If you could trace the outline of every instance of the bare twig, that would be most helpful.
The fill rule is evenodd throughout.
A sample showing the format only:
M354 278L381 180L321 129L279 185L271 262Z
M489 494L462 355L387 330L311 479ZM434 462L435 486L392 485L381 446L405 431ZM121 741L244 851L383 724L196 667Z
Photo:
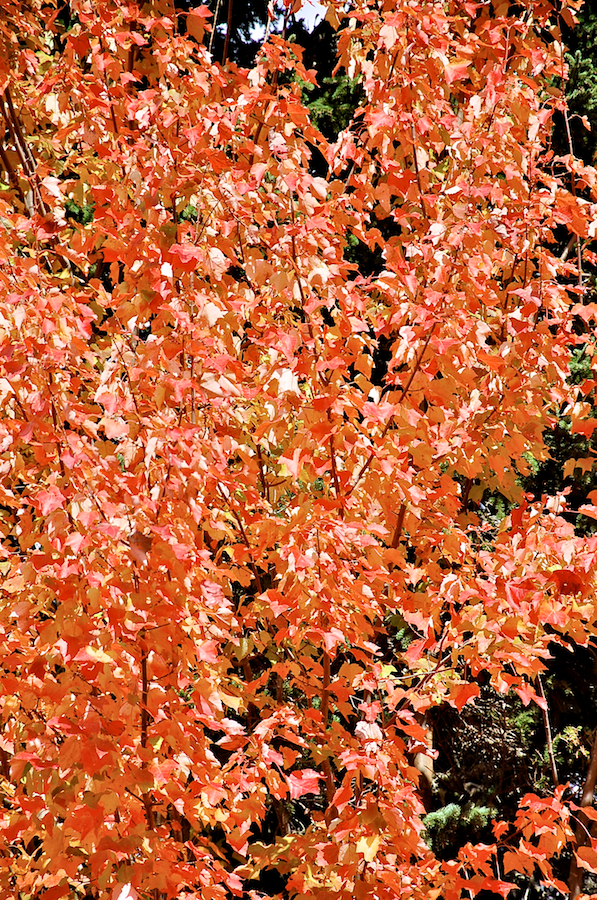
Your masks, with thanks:
M216 7L212 22L213 22L208 49L210 53L212 52L213 44L217 26L217 22L220 8L221 4L221 0L217 0Z

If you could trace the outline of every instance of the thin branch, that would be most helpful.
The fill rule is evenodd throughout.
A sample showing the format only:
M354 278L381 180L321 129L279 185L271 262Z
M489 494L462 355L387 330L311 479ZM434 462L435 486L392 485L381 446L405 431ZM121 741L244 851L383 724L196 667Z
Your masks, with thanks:
M7 87L3 95L7 105L5 107L2 95L0 95L0 106L16 150L20 157L26 174L29 178L33 177L35 167L30 152L20 128L10 93Z
M116 136L119 136L120 132L117 122L115 114L114 105L110 97L110 88L105 69L103 72L103 76L107 94L113 128ZM124 175L124 169L123 172Z
M406 511L406 504L404 501L400 507L397 517L396 525L392 539L390 549L394 550L398 549L400 542ZM392 604L394 595L394 583L389 579L387 590L388 603ZM388 574L391 574L394 568L394 564L391 560L388 567Z
M573 142L572 138L568 113L567 104L563 104L563 114L567 139L569 154L572 159L574 156ZM582 254L580 235L576 235L577 258L578 276L578 285L581 289L583 285ZM562 30L560 22L560 61L562 85L566 83L564 64L564 52L561 37ZM570 171L571 179L571 192L575 200L577 199L576 182L574 171Z
M3 166L8 176L9 182L14 190L15 190L21 202L25 203L25 198L21 189L17 175L3 146L0 143L0 158L2 161Z
M253 549L249 541L241 518L224 493L218 484L218 491L223 499L226 503L235 519L244 543L249 553L249 564L255 580L259 593L263 592L262 584L260 576L253 558Z
M572 234L566 246L562 252L560 256L560 261L566 261L570 251L577 242L577 235Z
M233 0L228 0L227 22L225 39L222 57L222 65L224 66L228 60L230 37L232 26Z
M406 385L401 388L402 392L396 403L401 403L405 398L420 367L424 356L432 336L438 324L436 320L429 331ZM375 456L375 452L373 449L369 456L359 471L354 482L347 492L347 497L351 494L357 486L371 464ZM393 421L393 414L385 426L380 439L384 439Z
M261 481L263 494L264 498L270 503L270 496L269 485L267 481L265 473L265 469L261 447L261 445L257 444L257 455Z
M324 731L327 730L329 713L329 695L330 679L331 665L329 653L324 649L323 658L323 684L321 702L321 711L322 723Z
M403 502L398 513L397 522L391 545L391 550L396 550L399 545L406 512L406 504ZM393 563L391 567L393 569Z
M142 687L141 716L141 748L146 749L148 738L148 723L149 725L147 705L148 691L147 651L144 640L142 644L141 667Z
M329 440L332 476L334 484L334 488L337 501L341 504L340 509L340 515L343 520L344 516L344 506L341 494L335 454L334 441L334 437L331 433ZM329 416L329 409L328 414Z
M148 744L149 713L148 708L148 674L147 661L148 657L147 648L144 637L141 636L141 677L142 683L141 706L141 748L145 751ZM143 803L145 810L147 825L150 830L154 829L155 819L154 821L153 805L150 792L144 792L142 796ZM144 753L141 762L142 768L146 767L147 761Z
M221 0L217 0L215 12L213 17L213 21L212 30L208 47L208 50L211 55L212 52L213 44L217 26L217 22L220 8L221 4Z
M329 692L331 676L331 663L328 651L324 649L323 656L323 678L321 702L321 709L322 725L324 733L327 731L329 715ZM330 761L327 756L323 761L322 766L326 784L326 792L328 804L331 804L335 791L335 785Z
M306 311L306 299L298 266L295 232L295 223L296 225L294 203L291 193L290 198L290 209L292 226L291 233L292 262L297 280L301 301L301 305L303 312L307 318L307 322L310 339L315 342L315 338L310 315ZM316 350L316 355L319 355Z
M559 781L555 756L553 746L551 727L549 714L549 710L541 676L538 674L536 679L539 697L544 701L545 706L542 710L544 725L546 736L547 747L554 787L559 786Z
M36 164L30 149L26 141L17 116L8 86L2 95L0 93L0 111L4 118L16 151L20 159L25 175L29 181L33 198L33 208L37 208L42 215L47 214L47 208L41 197L36 172Z
M417 182L423 215L428 225L429 225L429 218L423 191L421 177L417 157L417 149L415 128L414 123L411 124L413 145L413 157L415 173Z

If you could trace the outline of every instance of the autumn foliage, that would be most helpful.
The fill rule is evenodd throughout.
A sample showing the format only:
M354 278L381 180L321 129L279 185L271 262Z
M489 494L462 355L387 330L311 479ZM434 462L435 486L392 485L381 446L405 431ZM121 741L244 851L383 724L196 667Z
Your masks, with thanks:
M515 872L567 891L551 864L577 846L579 867L597 872L597 852L580 831L563 787L523 797L514 821L494 820L486 843L465 844L452 859L435 855L427 841L415 753L429 749L425 717L434 707L473 704L483 683L546 708L538 679L557 643L588 644L597 629L597 538L578 536L564 496L527 497L521 482L532 460L546 459L544 433L561 413L584 435L596 428L587 388L568 379L571 350L589 339L597 310L585 294L579 253L593 231L595 171L549 151L554 111L563 110L560 14L548 0L475 2L418 0L327 2L329 20L338 30L338 66L362 84L363 103L332 144L312 126L303 88L317 77L302 66L300 48L271 30L250 71L214 61L208 50L211 17L206 7L176 11L170 0L71 0L70 6L1 0L0 67L3 189L0 195L1 728L0 897L221 898L259 896L454 899L488 891L507 896ZM513 509L496 529L483 517L483 498L499 491Z

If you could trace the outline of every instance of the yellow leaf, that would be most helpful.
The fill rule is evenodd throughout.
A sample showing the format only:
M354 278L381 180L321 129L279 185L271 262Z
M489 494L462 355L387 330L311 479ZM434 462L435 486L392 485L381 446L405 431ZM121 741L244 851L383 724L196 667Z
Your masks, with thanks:
M381 842L381 839L379 835L370 835L372 836L363 837L358 840L356 844L357 853L361 854L366 862L371 862L374 860Z

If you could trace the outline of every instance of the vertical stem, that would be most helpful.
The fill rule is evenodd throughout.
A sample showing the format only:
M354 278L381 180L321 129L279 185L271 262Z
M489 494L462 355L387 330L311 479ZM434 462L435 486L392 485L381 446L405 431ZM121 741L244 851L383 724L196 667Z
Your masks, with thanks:
M294 202L291 192L290 197L290 212L292 225L291 236L292 259L300 295L301 301L301 307L306 318L310 339L315 343L315 337L311 317L306 311L306 297L303 287L301 275L298 266L298 260L296 243L295 228L296 223L295 214Z
M405 385L400 388L401 394L396 403L402 403L408 394L413 381L420 368L424 356L433 334L438 324L437 320L433 324L429 331L417 358L415 364ZM355 480L347 492L348 497L355 489L371 464L375 456L375 451L372 450L369 456L358 472ZM381 435L381 439L384 439L394 420L394 416L391 416L385 426Z
M419 196L420 198L422 213L428 228L430 223L429 216L427 210L417 156L417 140L413 116L412 101L410 107L411 123L411 127L413 154L413 161ZM412 79L411 54L410 49L407 52L407 64L409 75ZM407 44L410 48L410 36L409 27L407 24Z
M573 144L568 114L567 105L563 105L563 114L569 152L570 156L574 156ZM582 253L580 236L576 235L577 258L578 276L578 284L581 289L583 285ZM562 29L560 23L560 55L561 73L562 85L566 83L564 64L564 53L562 41ZM576 201L577 196L575 174L571 170L571 192ZM564 93L564 88L561 92Z
M213 20L212 31L210 37L209 45L208 49L210 53L212 52L213 44L217 26L217 22L221 3L221 0L217 0L216 8L214 13Z
M24 197L16 173L11 164L8 156L3 146L0 144L0 157L3 166L8 176L11 187L17 194L22 203L24 201Z
M252 699L247 702L246 716L247 714L247 731L251 732L259 720L259 709ZM248 686L253 680L253 674L251 664L249 658L245 657L242 663L245 681Z
M323 680L321 704L321 708L322 726L324 734L327 730L329 714L329 692L331 669L331 663L329 653L324 649L323 656ZM326 756L322 764L322 769L325 777L326 785L326 792L328 804L331 804L335 791L335 786L330 761Z
M237 512L229 501L225 496L222 490L218 486L218 490L230 509L236 521L244 543L249 553L250 563L250 566L260 595L263 591L261 579L253 555L253 549L248 539L242 520Z
M422 213L429 226L429 218L426 206L418 162L417 155L417 148L415 127L413 122L411 126L412 131L413 151L413 158L415 173L421 203Z
M148 676L147 657L148 659L147 647L143 633L140 634L141 657L140 663L141 671L142 690L141 697L141 747L144 752L147 748L148 742L149 715L148 708L148 689L149 685ZM144 792L142 797L145 810L147 825L150 830L154 830L154 820L153 807L150 792ZM141 761L142 768L146 768L147 761L143 752L143 757Z
M6 780L6 781L10 781L10 757L8 752L0 747L0 771L2 775Z
M264 498L266 499L269 504L270 498L269 486L266 479L265 475L265 471L261 446L257 443L257 455L260 473L260 477L262 486L262 490Z
M32 209L27 211L31 214L36 210L43 215L47 214L47 209L40 195L35 163L33 156L22 131L12 100L8 86L2 95L0 92L0 111L4 118L16 151L30 185L32 200Z
M147 649L144 640L142 644L141 666L142 688L141 724L141 745L144 750L147 746L148 734L148 713L147 709L148 693Z
M399 547L406 511L406 503L403 502L398 513L397 521L391 545L391 549L395 550ZM393 563L391 567L393 570Z
M336 463L334 443L334 437L332 433L329 440L332 476L334 484L336 499L340 504L340 517L344 520L344 506L341 494L339 480ZM328 417L330 418L329 409L328 411Z
M559 781L555 756L553 747L551 727L546 697L542 681L541 676L537 674L537 686L539 695L546 705L542 712L546 737L547 747L551 770L553 783L556 788L559 784Z
M572 859L570 867L569 880L570 900L576 900L582 891L583 881L583 870L579 865L576 858L575 850L585 845L590 834L590 821L579 811L575 835L575 848L573 847ZM597 780L597 729L596 731L593 746L580 804L580 808L591 806L593 802L595 787Z
M222 58L222 65L225 65L228 60L228 56L230 39L232 24L233 0L228 0L228 4L227 23L225 39Z
M115 114L114 105L110 97L110 88L105 70L104 69L103 75L106 91L108 97L108 101L110 108L110 114L115 136L119 136L120 132L116 118ZM124 168L123 173L124 175Z
M396 527L395 528L390 547L393 551L399 548L406 512L406 504L404 501L400 507L397 517ZM387 590L388 604L392 604L394 597L394 583L389 578ZM394 562L390 561L388 568L388 573L390 576L395 567Z
M330 674L331 665L329 653L324 649L323 658L323 684L321 704L321 712L323 731L327 730L329 711L329 696Z

